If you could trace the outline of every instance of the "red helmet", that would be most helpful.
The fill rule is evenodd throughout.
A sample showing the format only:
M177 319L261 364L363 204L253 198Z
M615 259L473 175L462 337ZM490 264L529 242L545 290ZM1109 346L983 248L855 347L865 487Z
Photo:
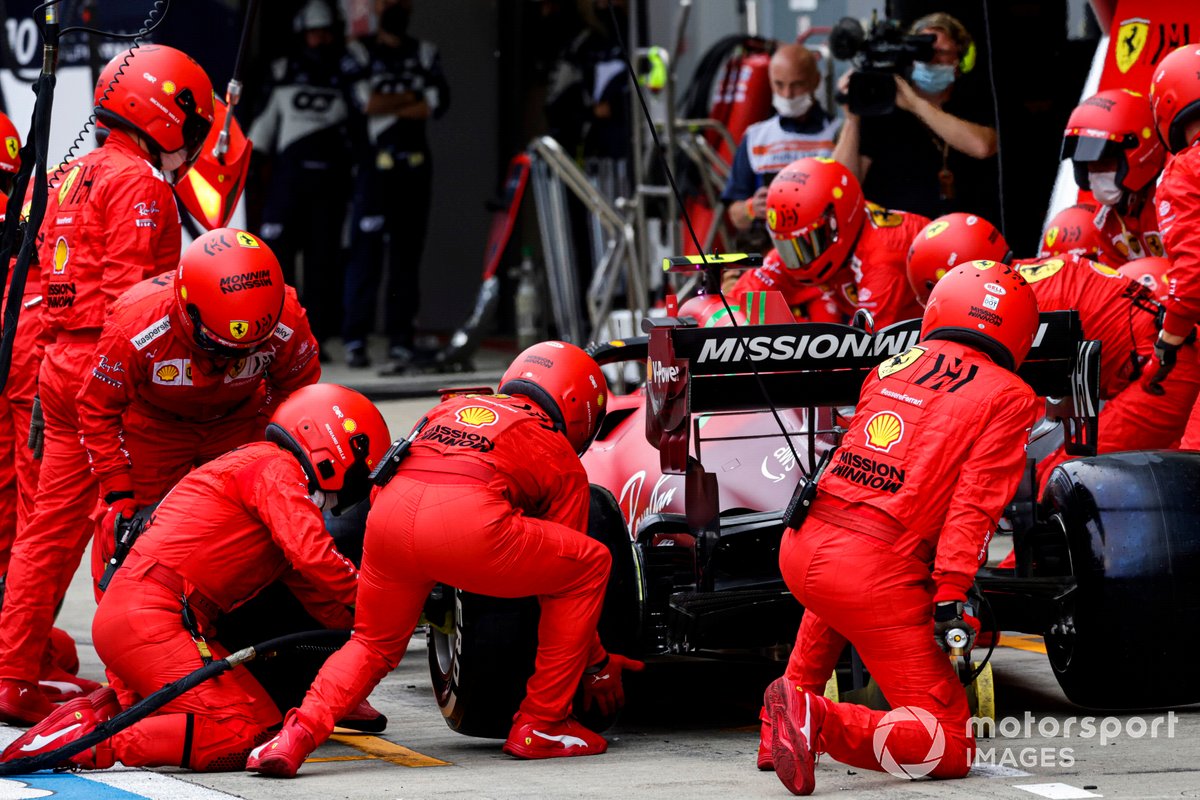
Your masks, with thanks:
M1081 190L1090 190L1088 163L1110 159L1116 163L1116 183L1129 192L1140 192L1156 178L1164 166L1165 152L1161 142L1154 132L1154 116L1146 96L1127 89L1113 89L1097 93L1082 102L1070 115L1064 135L1061 158L1073 160L1075 181Z
M1118 269L1121 274L1146 286L1160 303L1166 303L1169 290L1169 274L1172 264L1170 259L1163 257L1144 257L1127 262Z
M943 339L959 341L982 350L1001 366L1014 370L1022 363L1032 345L1039 321L1038 305L1033 290L1016 270L994 261L976 260L957 266L945 275L932 289L923 317L921 339Z
M243 356L263 343L271 336L280 320L285 297L284 279L278 261L266 243L254 235L237 229L221 228L204 234L190 244L182 257L175 278L176 297L183 329L197 346L206 351L229 357Z
M841 164L828 158L801 158L784 168L771 183L767 198L767 228L785 266L798 272L795 277L803 281L818 283L843 265L851 254L864 225L867 212L860 184L851 172Z
M1064 209L1053 217L1044 232L1038 254L1038 258L1044 258L1072 254L1095 259L1101 251L1101 234L1095 223L1096 207L1089 204L1078 204Z
M163 45L145 44L116 55L103 69L96 84L94 98L97 119L110 127L117 125L132 129L148 138L161 154L187 149L187 164L196 158L214 120L214 97L210 80L202 67L184 52Z
M500 380L499 393L526 396L543 409L565 435L575 451L581 456L593 440L605 415L607 396L607 385L599 366L585 351L572 344L559 341L547 341L533 345L517 356Z
M1189 145L1185 138L1185 130L1188 124L1200 117L1200 80L1196 79L1200 71L1200 45L1190 44L1179 48L1167 55L1159 64L1151 81L1149 94L1155 124L1158 132L1168 151L1174 155Z
M914 238L907 255L907 274L910 285L919 302L924 305L933 286L952 268L967 261L984 260L1007 262L1011 255L1011 250L999 230L982 217L964 213L951 213L933 220Z
M287 449L296 456L309 479L308 490L337 493L337 501L332 511L337 514L365 497L369 489L368 477L390 447L390 435L383 416L370 400L358 392L339 385L317 383L297 389L276 409L266 430L265 438Z

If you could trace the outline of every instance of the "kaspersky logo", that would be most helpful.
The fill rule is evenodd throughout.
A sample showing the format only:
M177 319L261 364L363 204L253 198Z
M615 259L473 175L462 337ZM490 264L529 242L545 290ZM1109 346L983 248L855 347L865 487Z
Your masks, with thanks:
M918 779L927 776L937 768L946 753L945 733L937 719L928 711L922 708L910 706L902 706L888 712L880 720L873 735L873 749L875 757L882 769L898 778ZM909 734L906 739L911 738L911 730L923 728L929 737L930 745L923 758L914 763L901 763L888 747L888 740L893 728L900 726Z

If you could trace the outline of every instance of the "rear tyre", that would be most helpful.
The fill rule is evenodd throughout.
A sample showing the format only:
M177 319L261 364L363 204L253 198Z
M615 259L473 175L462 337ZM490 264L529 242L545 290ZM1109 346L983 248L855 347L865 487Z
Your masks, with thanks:
M536 654L539 608L536 598L499 599L439 586L425 609L429 621L428 656L435 697L450 728L465 735L492 738L506 738L525 691L526 682L532 673ZM592 486L588 534L608 546L613 559L604 607L598 627L603 644L611 651L636 657L640 615L638 584L640 577L635 551L615 499L606 489ZM574 713L589 729L601 732L611 725L616 716L584 712L577 692Z
M1068 461L1053 471L1042 500L1045 517L1062 531L1077 588L1057 610L1046 631L1047 652L1059 684L1070 700L1087 708L1116 709L1169 706L1200 701L1200 684L1185 679L1200 656L1200 642L1193 630L1200 606L1200 454L1174 451L1138 451ZM1147 680L1146 665L1155 665L1160 678Z

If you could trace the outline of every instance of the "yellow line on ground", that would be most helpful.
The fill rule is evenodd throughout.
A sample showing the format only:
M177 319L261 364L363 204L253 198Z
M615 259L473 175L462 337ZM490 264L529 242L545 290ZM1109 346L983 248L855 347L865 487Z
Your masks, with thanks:
M380 759L399 766L414 767L447 766L449 762L425 755L375 736L333 734L330 739L354 748L373 758Z
M317 763L336 762L373 760L372 756L364 755L357 756L343 756L331 757L309 758L305 760L305 763Z
M1014 635L1003 635L1000 640L999 646L1039 653L1046 654L1046 649L1043 638L1036 636Z

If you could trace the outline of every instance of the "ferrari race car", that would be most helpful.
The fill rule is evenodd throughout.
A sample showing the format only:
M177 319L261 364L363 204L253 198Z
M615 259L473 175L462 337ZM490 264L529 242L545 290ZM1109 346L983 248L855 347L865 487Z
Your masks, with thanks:
M777 322L782 296L763 292L760 309L738 327L699 327L692 317L669 317L642 323L648 335L592 348L599 363L644 363L647 381L631 394L613 396L599 436L583 459L593 485L589 534L609 546L614 562L599 632L608 650L639 658L740 653L785 659L803 611L779 576L778 555L785 509L802 473L809 473L843 430L868 371L887 358L902 358L918 340L920 320L905 321L876 332L842 324ZM1133 452L1095 456L1099 343L1085 340L1075 312L1042 313L1040 331L1019 374L1048 402L1047 416L1031 436L1028 477L1007 510L1016 556L1016 569L983 568L976 579L985 629L1043 635L1056 678L1071 701L1094 708L1127 708L1183 704L1200 701L1200 688L1186 680L1146 681L1147 664L1188 664L1200 651L1195 638L1185 633L1200 604L1200 455L1180 452ZM532 669L537 619L537 600L499 600L443 588L429 600L429 661L436 695L450 728L468 735L504 737ZM1075 459L1056 468L1040 501L1035 494L1034 456L1064 441ZM750 310L755 298L746 296L740 306Z

